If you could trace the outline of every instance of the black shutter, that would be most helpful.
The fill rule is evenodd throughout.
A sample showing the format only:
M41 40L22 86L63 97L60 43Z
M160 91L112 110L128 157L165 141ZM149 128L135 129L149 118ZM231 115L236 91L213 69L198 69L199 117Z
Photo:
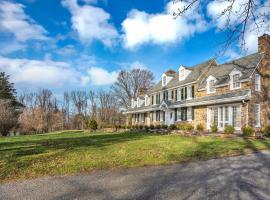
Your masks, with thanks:
M177 108L175 108L175 121L177 121Z
M194 85L192 85L192 98L196 97L195 96Z
M187 99L187 87L185 87L185 99Z

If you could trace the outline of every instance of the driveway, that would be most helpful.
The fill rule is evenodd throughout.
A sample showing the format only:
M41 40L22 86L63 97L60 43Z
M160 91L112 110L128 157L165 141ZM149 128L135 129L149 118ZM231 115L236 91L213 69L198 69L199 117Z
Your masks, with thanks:
M101 171L85 174L67 176L43 178L15 183L11 183L0 185L0 199L26 199L28 200L33 199L37 200L46 199L50 200L67 199L87 199L92 200L99 199L103 200L107 199L111 200L118 199L197 199L259 199L270 199L270 152L265 151L258 153L234 157L178 164L163 166L158 166L128 169L120 169L112 171Z

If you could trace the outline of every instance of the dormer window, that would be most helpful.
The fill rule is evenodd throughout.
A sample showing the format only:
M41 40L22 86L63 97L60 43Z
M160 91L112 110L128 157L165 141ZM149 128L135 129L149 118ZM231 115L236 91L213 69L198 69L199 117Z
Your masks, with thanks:
M145 95L145 106L149 105L148 104L148 97L149 96Z
M241 72L236 69L234 69L230 74L230 83L231 81L230 85L231 89L237 89L241 88L241 81L240 83Z
M181 81L185 80L187 76L188 76L191 71L182 66L180 66L179 71L179 81Z
M209 76L207 80L207 93L209 94L217 92L216 91L215 85L216 79L215 77L211 76Z
M162 86L166 86L166 76L163 76L162 81Z
M240 84L239 77L240 79L240 74L234 74L232 77L232 82L233 86L232 84L233 88L234 89L240 88Z
M179 71L179 80L181 81L185 79L185 69L183 68L182 67Z

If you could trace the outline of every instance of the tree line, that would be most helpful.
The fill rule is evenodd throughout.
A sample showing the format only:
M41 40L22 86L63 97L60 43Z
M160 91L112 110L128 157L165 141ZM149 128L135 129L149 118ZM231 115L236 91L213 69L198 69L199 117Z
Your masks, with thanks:
M117 80L109 90L100 91L88 90L76 90L69 92L64 92L60 97L53 94L52 90L46 89L39 89L38 91L28 92L25 91L17 94L13 83L10 83L9 76L2 72L0 74L0 134L6 136L10 131L19 132L25 134L44 133L61 130L74 129L85 130L90 119L96 121L99 128L113 127L125 124L125 117L121 112L130 106L131 99L137 97L142 91L146 92L153 84L154 77L151 71L143 69L133 69L131 70L122 70L119 74Z

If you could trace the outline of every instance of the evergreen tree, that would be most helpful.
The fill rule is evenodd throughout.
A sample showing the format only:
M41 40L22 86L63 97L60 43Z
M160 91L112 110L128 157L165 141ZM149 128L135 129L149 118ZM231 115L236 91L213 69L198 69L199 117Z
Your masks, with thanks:
M0 72L0 99L5 100L7 100L11 102L11 105L15 106L19 104L17 102L16 99L16 91L13 83L9 82L9 76L5 75L5 73L4 72Z

